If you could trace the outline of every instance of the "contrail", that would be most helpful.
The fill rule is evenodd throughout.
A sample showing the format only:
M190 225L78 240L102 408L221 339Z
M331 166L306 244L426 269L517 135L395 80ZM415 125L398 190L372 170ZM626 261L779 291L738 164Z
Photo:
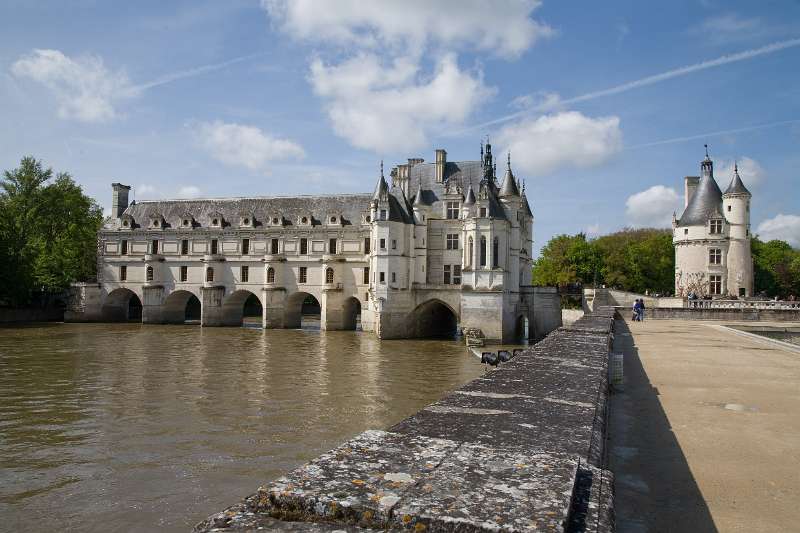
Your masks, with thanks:
M178 80L196 76L221 69L259 56L264 54L264 51L227 60L223 62L205 65L165 75L148 82L143 83L132 87L128 90L133 94L136 94L152 88L167 84Z
M792 119L782 121L767 123L745 127L718 131L694 135L656 141L634 145L624 147L624 150L628 150L683 142L692 140L703 139L711 137L769 128L784 125L800 123L800 119Z
M569 104L582 102L606 96L617 94L707 69L745 60L759 56L772 53L793 47L800 46L800 37L777 42L761 47L723 56L710 60L674 69L605 89L591 92L561 101L560 104ZM471 127L462 130L458 133L466 132L509 121L536 112L546 111L552 107L540 105L533 108L520 111Z

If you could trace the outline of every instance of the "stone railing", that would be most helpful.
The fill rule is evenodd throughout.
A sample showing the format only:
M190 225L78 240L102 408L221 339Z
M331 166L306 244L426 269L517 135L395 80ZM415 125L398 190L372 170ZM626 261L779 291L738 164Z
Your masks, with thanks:
M714 300L685 300L684 307L692 309L722 309L763 310L800 310L800 301L768 300L731 300L718 299Z

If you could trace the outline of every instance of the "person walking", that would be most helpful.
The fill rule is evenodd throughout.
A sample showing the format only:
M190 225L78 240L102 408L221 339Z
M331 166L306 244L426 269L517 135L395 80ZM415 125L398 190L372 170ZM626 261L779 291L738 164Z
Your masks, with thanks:
M633 321L639 321L640 319L640 300L637 298L634 303L632 309L633 313L632 318Z
M639 321L642 322L644 321L645 313L645 303L643 297L641 300L640 298L639 317Z

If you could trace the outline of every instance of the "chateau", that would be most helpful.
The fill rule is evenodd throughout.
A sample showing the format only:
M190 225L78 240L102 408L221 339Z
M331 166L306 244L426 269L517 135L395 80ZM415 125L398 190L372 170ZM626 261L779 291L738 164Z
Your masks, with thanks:
M258 314L263 328L299 328L304 306L318 305L322 330L355 329L357 324L383 339L450 335L459 327L480 329L487 340L511 341L532 333L533 289L531 285L532 213L523 187L513 174L509 155L503 178L499 180L489 143L477 161L448 161L446 150L436 150L432 164L417 157L393 168L387 182L382 168L373 194L128 202L129 186L113 183L112 217L98 234L98 284L83 286L70 315L72 320L124 321L140 316L144 323L183 323L194 310L203 326L241 325L245 315Z
M720 189L713 175L713 163L706 150L706 157L701 163L701 176L685 176L685 210L679 219L673 215L673 241L675 248L675 295L684 297L691 293L698 295L750 297L753 290L753 264L751 255L750 202L752 196L741 180L736 166L730 183L724 193Z

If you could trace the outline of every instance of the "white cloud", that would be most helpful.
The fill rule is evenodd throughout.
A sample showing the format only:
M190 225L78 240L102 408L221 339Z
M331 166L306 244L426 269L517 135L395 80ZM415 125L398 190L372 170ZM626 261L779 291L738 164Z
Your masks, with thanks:
M484 0L394 0L374 1L352 0L328 0L321 2L310 0L262 0L261 4L274 22L286 32L296 38L316 42L331 42L344 45L355 45L362 48L420 50L430 43L440 44L449 49L465 46L491 51L504 56L518 56L539 39L555 34L552 28L531 18L531 14L542 3L538 0L497 0L489 3Z
M767 175L765 170L758 162L751 158L744 156L737 160L739 174L746 187L751 188L759 186L766 179ZM726 188L733 176L734 164L734 160L725 160L715 161L715 177L723 190Z
M626 201L626 215L630 224L635 227L665 227L671 225L672 214L680 208L681 199L676 190L661 185L657 185L632 195Z
M426 145L428 131L462 123L478 105L493 94L494 90L485 86L480 72L471 74L460 69L454 55L446 55L438 61L433 76L427 79L419 75L417 63L408 57L397 58L387 67L377 55L361 54L339 64L330 66L317 59L312 62L309 78L316 93L324 99L327 112L336 133L357 147L382 152L410 151Z
M615 116L594 118L588 117L577 111L567 111L524 120L504 127L497 136L496 144L511 151L515 167L525 173L537 176L545 175L561 167L576 167L583 168L600 165L622 149L622 136L619 124L619 118Z
M786 241L793 247L800 248L800 216L792 215L779 214L773 218L765 220L758 225L756 232L759 238L765 241L776 239Z
M276 138L253 126L217 121L209 123L200 123L195 130L201 144L214 158L228 165L243 166L252 170L263 169L268 162L277 160L294 159L302 159L306 153L300 145L288 139Z
M137 187L134 187L134 193L135 199L149 199L158 198L162 196L159 190L154 186L147 184L142 184Z
M201 195L201 190L195 186L189 185L187 186L183 186L178 189L178 198L195 198Z
M11 67L12 73L19 78L29 78L44 85L55 97L58 103L58 116L63 119L73 119L85 122L102 122L110 120L117 116L115 105L119 100L136 95L137 90L133 89L127 76L124 71L112 72L105 67L101 58L89 55L71 58L56 50L35 49L31 54L21 57Z

